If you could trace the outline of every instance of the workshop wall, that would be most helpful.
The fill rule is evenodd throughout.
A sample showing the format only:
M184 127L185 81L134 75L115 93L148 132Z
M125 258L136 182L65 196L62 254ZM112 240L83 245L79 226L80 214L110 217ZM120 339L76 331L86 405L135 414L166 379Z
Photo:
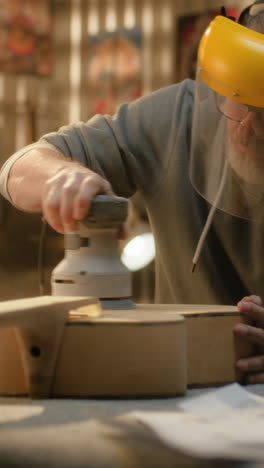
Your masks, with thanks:
M112 31L118 28L132 28L137 26L142 34L142 64L140 81L142 94L170 84L178 80L180 73L177 69L179 46L177 39L178 17L199 14L221 6L223 1L214 0L81 0L53 0L51 3L53 50L52 76L42 76L8 73L0 73L0 164L4 163L5 159L17 149L35 140L44 133L55 130L69 121L86 120L91 116L92 110L88 97L89 70L87 53L88 37L96 32L105 31ZM0 300L37 295L39 291L37 270L39 238L41 226L40 215L18 212L0 197ZM48 229L45 251L45 285L44 292L49 293L49 273L62 255L62 237ZM224 6L242 8L251 2L239 0L226 1Z

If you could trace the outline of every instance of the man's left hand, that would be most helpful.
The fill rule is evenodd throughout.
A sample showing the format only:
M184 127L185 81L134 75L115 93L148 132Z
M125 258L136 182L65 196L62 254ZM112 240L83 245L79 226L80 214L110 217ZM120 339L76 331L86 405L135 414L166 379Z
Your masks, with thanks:
M244 338L252 343L256 345L257 353L254 357L239 359L235 365L238 376L238 380L244 383L251 384L264 382L264 309L261 298L258 296L252 295L243 298L237 305L239 311L244 315L251 319L253 325L249 325L242 323L236 324L233 330L235 336Z

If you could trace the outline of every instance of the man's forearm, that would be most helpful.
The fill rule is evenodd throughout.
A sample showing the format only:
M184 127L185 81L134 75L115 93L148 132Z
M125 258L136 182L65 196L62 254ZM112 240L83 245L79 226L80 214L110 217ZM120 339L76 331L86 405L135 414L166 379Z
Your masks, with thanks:
M29 151L15 162L10 171L8 181L8 191L12 201L18 208L28 211L37 212L41 212L41 201L43 188L46 181L61 169L69 165L78 164L73 162L60 153L44 148L37 148Z
M78 226L78 222L86 217L91 205L92 199L99 193L109 194L114 195L110 183L104 178L78 162L70 160L63 155L47 148L34 148L26 153L14 163L9 173L8 184L8 193L13 203L19 208L27 211L36 212L42 212L46 220L52 228L61 233L75 231Z

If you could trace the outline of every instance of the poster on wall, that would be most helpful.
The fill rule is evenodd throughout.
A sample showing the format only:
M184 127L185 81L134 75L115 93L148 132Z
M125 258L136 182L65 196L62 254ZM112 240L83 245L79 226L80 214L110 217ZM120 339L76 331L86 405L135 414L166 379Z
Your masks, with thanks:
M40 75L50 75L52 66L51 22L51 11L50 0L0 0L0 72L27 73L32 73Z
M179 18L177 27L178 33L177 41L178 47L178 55L176 77L177 81L180 81L186 78L190 78L194 79L196 71L197 54L199 42L204 31L212 19L220 13L219 9L207 11L201 14L185 16ZM234 8L226 8L226 12L227 16L231 16L237 19L238 11Z
M111 32L104 31L88 37L88 63L87 80L88 100L91 114L101 113L102 114L113 114L121 103L128 102L137 98L142 94L142 36L141 31L137 28L129 29L121 28Z

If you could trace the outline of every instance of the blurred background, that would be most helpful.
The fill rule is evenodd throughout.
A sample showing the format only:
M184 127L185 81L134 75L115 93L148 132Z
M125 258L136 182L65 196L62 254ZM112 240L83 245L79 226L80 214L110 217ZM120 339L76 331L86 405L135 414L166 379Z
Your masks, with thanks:
M223 3L215 0L14 0L0 0L0 165L16 150L34 141L47 132L57 130L61 125L80 120L86 121L96 113L114 113L119 104L132 100L161 87L169 85L188 77L194 78L195 71L197 46L202 33L211 19L218 14ZM38 259L41 233L41 215L22 212L15 209L0 196L0 300L5 300L50 293L50 272L63 256L63 237L47 227L42 247L42 260ZM154 298L154 283L155 247L150 235L138 239L124 257L132 273L134 299L138 302L152 302ZM129 240L144 234L151 234L145 209L140 197L137 193L130 202L128 222ZM226 0L225 5L229 15L236 16L239 11L252 2L239 0ZM130 264L130 257L142 256L142 249L148 252L145 262ZM120 255L125 246L121 244Z

